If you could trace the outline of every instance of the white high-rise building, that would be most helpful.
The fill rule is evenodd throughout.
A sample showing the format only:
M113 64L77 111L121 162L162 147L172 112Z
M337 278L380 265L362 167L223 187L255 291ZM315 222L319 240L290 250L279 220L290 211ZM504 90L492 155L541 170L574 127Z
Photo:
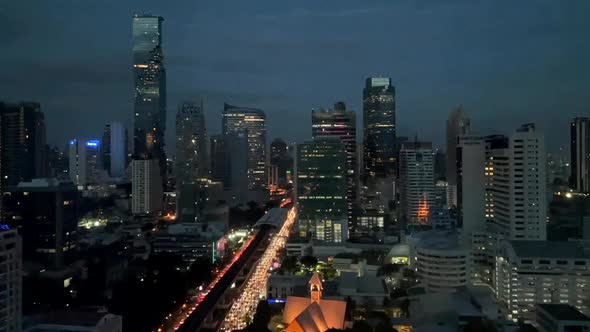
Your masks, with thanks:
M16 229L9 229L4 225L0 225L0 290L0 308L0 331L15 332L20 332L22 328L22 323L21 319L22 313L22 248L21 239Z
M493 205L493 222L507 229L510 239L546 240L546 220L547 206L545 174L546 170L546 157L544 139L543 135L536 131L534 124L525 124L509 137L507 147L494 149L490 153L493 163L492 179L493 185L487 189Z
M404 142L400 152L400 178L401 214L402 218L405 216L406 221L411 224L424 224L429 222L429 216L430 208L434 195L434 165L432 145L430 142Z
M160 174L158 159L149 159L145 160L132 160L132 214L150 214L159 212L162 208L163 204L163 197L162 180Z
M475 231L482 231L485 227L485 194L486 186L485 169L486 165L485 150L485 142L483 138L477 137L470 137L464 136L459 139L456 155L457 160L456 164L457 170L457 189L458 227L470 242L471 240L471 235Z
M69 172L70 178L77 186L82 187L96 180L98 172L98 165L100 141L98 140L86 140L74 139L70 141L69 148Z

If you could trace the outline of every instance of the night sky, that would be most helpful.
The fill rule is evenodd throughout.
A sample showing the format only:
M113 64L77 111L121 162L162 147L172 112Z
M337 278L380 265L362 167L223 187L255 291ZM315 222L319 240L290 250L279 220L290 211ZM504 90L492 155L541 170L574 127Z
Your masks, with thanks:
M133 101L131 20L134 13L148 13L164 16L163 39L168 91L168 142L173 143L174 117L178 103L185 100L204 98L209 133L219 133L223 102L261 108L267 112L269 139L280 136L292 141L302 141L310 137L311 108L328 107L340 99L356 112L361 127L361 96L365 77L373 75L390 76L396 86L398 133L433 140L436 146L443 146L445 120L453 106L463 103L477 133L508 133L522 122L536 122L547 135L552 149L568 143L570 117L590 115L590 59L590 0L538 1L348 0L247 1L203 0L1 0L0 5L0 100L32 100L40 102L47 118L49 143L63 146L70 137L99 137L106 122L116 120L131 124Z

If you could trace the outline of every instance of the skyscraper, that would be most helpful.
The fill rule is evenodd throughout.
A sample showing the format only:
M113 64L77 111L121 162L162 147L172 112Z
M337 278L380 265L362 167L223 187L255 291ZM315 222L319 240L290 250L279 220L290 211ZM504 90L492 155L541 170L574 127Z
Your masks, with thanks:
M296 206L298 207L298 228L300 236L306 236L310 234L315 239L328 242L341 242L346 241L348 235L347 192L348 187L347 176L347 158L346 145L337 137L323 137L319 136L312 141L297 145L297 153L295 167Z
M147 159L154 158L158 160L160 172L163 179L166 174L166 158L164 148L164 138L166 123L166 73L163 62L162 41L162 17L147 15L135 15L133 19L133 55L135 90L134 121L134 159Z
M56 146L52 146L46 145L47 169L47 175L49 178L68 179L69 177L68 173L69 171L69 158L68 152L70 151L65 151Z
M432 144L429 142L416 142L404 142L400 152L400 182L401 218L410 224L425 224L429 223L430 211L430 206L433 202L434 192L434 166Z
M276 166L278 174L277 173L279 183L284 183L287 178L287 172L292 171L293 161L291 157L289 156L286 142L280 138L276 138L270 145L270 164Z
M581 118L574 118L571 123L570 128L570 137L571 169L571 179L570 184L572 188L580 192L590 192L590 119L585 117Z
M456 193L457 181L456 150L459 137L466 135L470 133L470 119L466 115L461 105L451 112L451 113L447 121L446 136L446 142L447 148L446 155L447 159L446 166L446 175L448 184L451 192ZM456 195L453 195L448 203L450 207L457 204Z
M69 175L72 182L78 186L84 187L89 183L96 182L98 179L100 140L88 140L74 139L70 141L69 150Z
M459 140L456 152L457 178L457 202L458 218L457 227L462 229L468 240L471 241L471 234L475 231L482 231L485 227L486 193L486 144L484 139L480 137L473 137L463 136Z
M545 171L546 173L546 155L543 135L536 131L534 124L524 124L509 137L507 147L494 149L489 153L493 161L493 186L488 191L494 208L492 221L504 228L510 239L523 240L546 240L547 205Z
M222 183L224 191L230 195L231 201L246 203L247 198L248 180L248 142L245 134L239 133L240 134L217 135L211 137L211 176L213 180Z
M78 209L79 193L71 182L61 182L55 179L34 179L29 182L22 182L15 186L6 187L5 191L9 193L3 196L4 219L13 228L19 228L23 243L23 256L24 260L40 263L45 268L58 270L74 261L75 257L75 250L77 245Z
M198 178L209 178L209 167L207 146L208 146L204 115L203 105L202 100L200 104L192 103L184 103L180 105L176 117L176 184L181 184L196 183Z
M104 130L100 148L100 157L102 168L108 172L111 177L121 177L125 176L125 172L127 165L127 131L122 123L116 122L106 124Z
M390 78L378 77L372 77L366 79L363 92L364 160L364 167L365 177L383 177L396 174L396 161L398 157L395 150L396 126L395 95L395 89Z
M328 110L322 109L318 111L312 111L312 138L327 137L337 137L345 145L346 155L347 198L347 212L350 230L354 235L354 216L353 211L358 204L357 200L358 182L357 164L356 123L356 114L352 111L347 111L344 102L336 102L333 110Z
M46 137L45 136L45 126L44 115L40 110L40 105L37 103L28 103L8 104L0 103L0 118L1 136L0 141L2 145L1 149L2 153L1 157L2 181L2 185L15 185L22 181L27 181L37 177L43 177L46 171L45 148Z
M222 122L222 132L224 135L235 134L242 134L247 136L248 150L248 190L255 191L265 190L267 185L266 170L266 117L264 111L253 108L234 106L224 103L224 108Z
M0 304L4 310L0 310L0 329L9 332L16 332L21 331L22 325L22 270L22 245L20 236L16 229L11 229L5 225L0 225L0 289L3 289L0 293Z
M158 162L156 159L147 159L145 160L137 159L132 161L132 213L138 215L147 215L160 212L163 204L163 191Z

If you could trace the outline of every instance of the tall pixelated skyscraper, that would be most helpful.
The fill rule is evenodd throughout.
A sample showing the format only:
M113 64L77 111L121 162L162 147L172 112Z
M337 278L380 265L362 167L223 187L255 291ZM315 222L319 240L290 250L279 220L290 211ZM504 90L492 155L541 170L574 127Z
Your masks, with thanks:
M16 185L22 181L29 181L33 178L44 177L46 174L46 146L45 119L38 103L29 103L7 104L0 102L0 124L2 137L0 138L1 146L1 155L2 185Z
M312 136L314 139L322 137L336 137L344 144L346 151L346 160L347 196L347 211L350 231L354 234L354 212L355 208L358 204L358 174L357 159L356 128L356 117L355 112L346 110L346 105L342 102L337 102L331 110L322 109L318 111L312 111Z
M314 239L329 242L344 242L348 237L348 219L347 196L348 185L347 178L347 156L346 145L337 137L319 136L310 141L297 145L297 153L295 165L295 195L298 211L298 229L300 237L310 235Z
M377 77L366 78L365 86L363 90L363 116L364 172L365 177L383 177L396 174L396 159L397 161L395 138L396 140L396 120L395 89L391 82L391 78Z
M507 140L504 145L500 145L488 152L489 158L493 158L493 166L491 184L486 191L493 207L493 216L491 220L505 229L510 239L515 240L546 240L547 208L546 183L546 157L544 136L537 131L534 124L524 124L513 133Z
M104 130L100 148L100 160L102 168L108 172L111 177L124 177L127 165L127 147L128 143L127 136L127 131L123 124L118 122L113 122L105 125L105 129Z
M460 106L452 111L447 121L446 136L446 144L447 148L446 155L447 160L446 167L446 176L449 188L453 194L449 199L448 206L456 206L457 204L456 190L457 186L457 170L456 159L457 161L456 153L459 137L466 135L470 133L470 119L466 116L462 106Z
M136 15L133 19L133 59L135 91L133 143L133 151L134 159L157 159L162 177L166 175L166 157L164 149L164 141L166 125L166 73L163 62L162 41L162 26L163 18L159 16L143 15Z
M585 117L583 118L575 118L570 125L570 137L571 169L571 174L570 183L571 187L580 192L590 192L590 119Z
M198 179L209 177L209 166L207 146L208 142L204 116L203 103L190 103L186 102L179 106L176 116L176 164L175 168L177 184L183 184L196 183Z
M416 141L403 143L400 153L400 188L401 208L400 215L408 224L425 224L429 222L430 207L432 203L434 195L434 165L432 145L430 142L420 142Z
M247 154L248 166L247 172L248 178L248 189L253 191L266 190L267 183L266 172L266 116L264 111L253 108L236 106L225 104L222 116L222 131L223 135L243 135L247 138L248 150Z

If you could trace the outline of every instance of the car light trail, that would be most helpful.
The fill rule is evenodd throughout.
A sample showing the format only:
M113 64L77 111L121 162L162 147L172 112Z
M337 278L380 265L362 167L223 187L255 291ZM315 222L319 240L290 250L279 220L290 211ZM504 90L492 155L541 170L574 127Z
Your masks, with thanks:
M197 295L189 297L187 301L176 311L165 317L165 322L155 331L160 332L177 331L184 323L186 319L187 319L206 297L210 290L214 288L219 281L225 274L242 255L245 250L249 247L255 236L250 235L248 239L240 249L233 257L231 261L220 271L219 271L214 279L206 288L202 289L196 288Z
M230 331L244 328L249 317L254 315L259 301L263 296L266 291L271 268L274 261L278 260L277 253L284 248L288 237L295 220L296 214L295 209L291 208L284 223L278 233L273 235L270 243L256 265L253 272L250 277L243 286L241 293L231 306L219 331Z

